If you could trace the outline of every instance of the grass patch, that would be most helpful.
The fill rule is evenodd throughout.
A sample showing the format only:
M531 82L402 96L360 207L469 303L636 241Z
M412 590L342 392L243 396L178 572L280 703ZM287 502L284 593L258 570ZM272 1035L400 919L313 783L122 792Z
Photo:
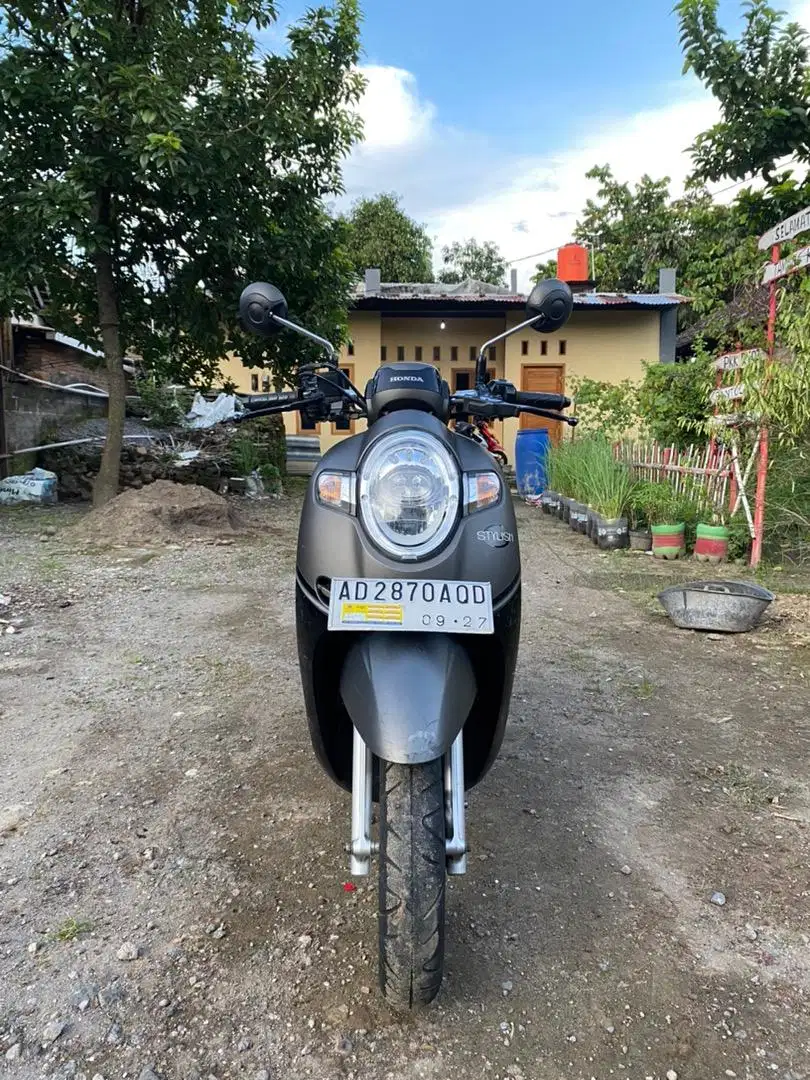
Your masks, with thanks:
M82 934L89 933L92 929L92 925L89 921L85 921L70 917L63 922L58 929L47 934L48 940L58 942L71 942L77 940Z
M639 684L633 684L630 688L630 692L639 700L649 700L653 695L656 688L654 684L644 676Z
M745 765L733 762L726 765L705 767L697 770L698 775L711 781L720 788L723 794L738 805L752 810L780 804L784 796L789 794L789 790L780 785L775 778L764 772L755 772Z

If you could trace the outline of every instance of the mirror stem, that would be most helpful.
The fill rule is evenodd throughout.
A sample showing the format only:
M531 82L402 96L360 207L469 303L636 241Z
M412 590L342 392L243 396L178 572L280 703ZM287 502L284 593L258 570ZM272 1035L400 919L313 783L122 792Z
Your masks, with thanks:
M504 339L521 330L530 327L536 323L544 317L540 315L531 318L500 334L486 342L481 346L476 369L476 385L482 385L486 380L487 363L486 358L486 351L492 346Z
M336 365L338 360L338 353L334 346L327 340L312 332L280 316L274 314L272 317L274 321L285 328L293 331L321 346L327 353L331 361Z

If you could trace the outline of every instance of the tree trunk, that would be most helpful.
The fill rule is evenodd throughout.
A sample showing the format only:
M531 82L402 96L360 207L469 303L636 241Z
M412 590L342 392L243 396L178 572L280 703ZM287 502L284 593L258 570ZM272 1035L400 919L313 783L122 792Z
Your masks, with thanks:
M119 330L119 317L113 261L109 232L111 213L111 195L106 191L98 197L98 223L103 234L101 240L102 247L94 255L99 320L108 379L108 407L107 430L100 469L93 486L93 504L99 507L118 495L120 462L122 449L125 413L126 384Z

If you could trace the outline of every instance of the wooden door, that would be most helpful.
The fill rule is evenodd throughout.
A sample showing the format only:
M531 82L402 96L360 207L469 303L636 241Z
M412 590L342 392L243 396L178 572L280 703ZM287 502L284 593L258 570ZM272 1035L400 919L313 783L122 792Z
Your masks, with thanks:
M522 369L522 382L521 389L528 392L562 394L564 390L564 365L524 365ZM553 421L523 413L520 418L520 428L539 428L546 429L549 433L550 440L553 445L559 444L562 434L562 426L560 422Z

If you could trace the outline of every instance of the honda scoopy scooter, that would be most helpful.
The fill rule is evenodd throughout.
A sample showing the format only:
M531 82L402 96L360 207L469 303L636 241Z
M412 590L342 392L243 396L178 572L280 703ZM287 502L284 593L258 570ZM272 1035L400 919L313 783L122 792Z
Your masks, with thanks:
M339 368L337 350L327 341L290 321L284 295L267 283L246 287L239 303L243 326L263 336L293 330L324 348L324 362L299 366L296 391L250 397L241 419L296 409L308 423L366 417L368 430L342 440L322 456L309 482L301 517L297 557L296 614L299 661L310 734L315 754L328 775L351 793L350 871L367 876L373 856L379 857L379 980L384 997L395 1007L418 1008L437 995L443 978L446 876L466 871L465 790L483 779L501 747L509 708L520 630L521 570L514 509L501 472L483 446L449 428L447 422L514 417L525 412L574 425L576 421L559 413L571 403L563 395L521 392L505 380L486 381L486 354L492 344L529 327L548 333L563 326L572 312L572 293L564 282L549 279L536 285L528 299L526 320L481 346L474 389L452 394L436 368L426 364L401 362L380 367L361 395ZM376 838L371 820L374 801L379 803Z

